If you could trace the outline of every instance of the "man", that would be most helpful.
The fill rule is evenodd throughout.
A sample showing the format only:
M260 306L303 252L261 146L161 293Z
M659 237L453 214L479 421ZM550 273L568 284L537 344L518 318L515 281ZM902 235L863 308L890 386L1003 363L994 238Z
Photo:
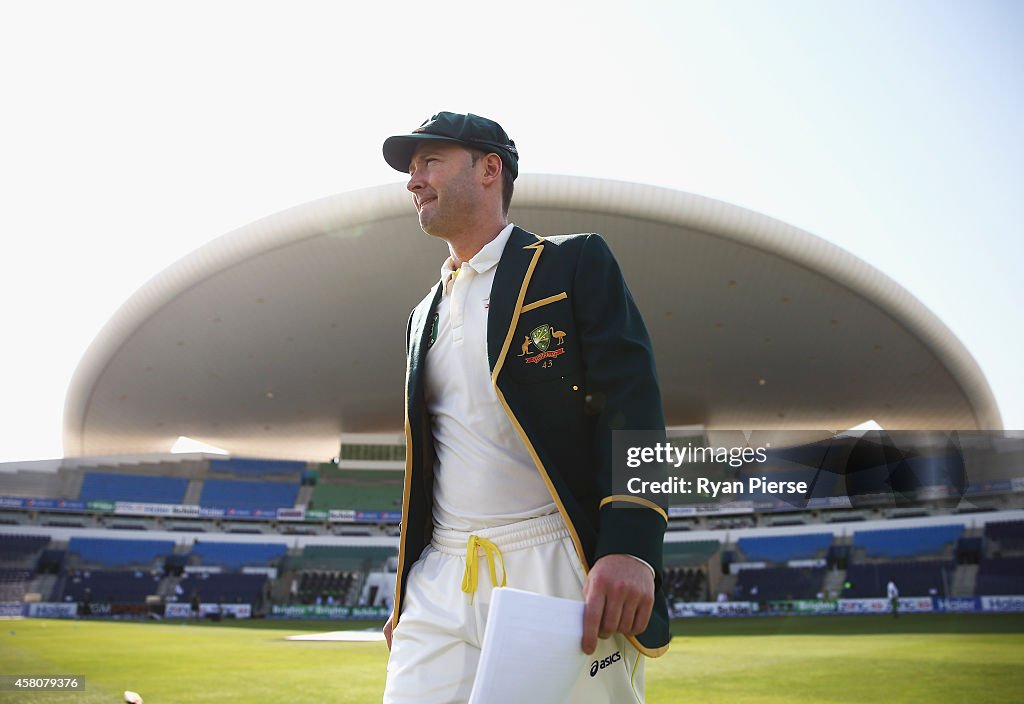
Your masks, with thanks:
M662 543L667 515L663 507L645 498L617 495L612 486L612 430L664 430L660 396L649 337L614 259L603 240L594 234L541 238L508 223L507 214L518 169L518 150L499 124L483 117L441 112L410 134L388 138L382 147L387 163L406 174L422 230L449 245L440 280L411 314L407 328L406 431L407 453L398 577L393 615L384 629L391 650L384 701L390 704L468 701L493 586L505 586L585 601L582 649L594 659L578 679L572 702L643 702L642 655L658 656L668 648L667 608L661 591Z
M891 578L888 582L886 589L888 598L890 602L892 613L894 618L898 617L899 597L899 591L897 586Z

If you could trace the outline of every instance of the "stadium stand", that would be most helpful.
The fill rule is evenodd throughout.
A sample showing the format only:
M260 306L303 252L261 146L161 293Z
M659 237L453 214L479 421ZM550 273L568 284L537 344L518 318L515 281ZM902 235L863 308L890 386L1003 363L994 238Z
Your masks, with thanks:
M78 565L95 565L105 567L140 566L148 567L157 559L172 553L174 549L174 542L167 540L152 540L116 539L81 537L70 538L67 552L77 554L79 558Z
M64 496L61 491L61 478L56 474L23 470L2 474L2 481L3 487L0 494L9 496L43 498L47 497L60 498L70 498L70 496Z
M217 565L229 569L238 569L245 566L273 566L286 554L287 548L284 544L274 543L265 544L251 543L209 542L211 541L195 541L191 553L194 562L208 566Z
M957 564L978 564L984 552L984 546L985 542L984 537L962 537L957 541L954 553Z
M319 484L314 490L312 498L311 506L318 509L327 510L332 509L374 511L392 511L401 510L402 492L401 487L396 488L386 485Z
M295 585L292 598L303 604L354 602L361 581L365 575L375 570L383 570L389 560L397 555L397 547L380 546L309 545L304 548L301 554L284 558L281 569L294 575Z
M384 527L376 516L327 515L327 510L400 513L404 479L392 460L382 469L350 469L357 462L321 464L202 456L188 458L88 458L67 461L42 479L11 472L5 479L7 497L38 496L9 501L4 510L7 534L0 537L0 600L20 601L30 592L55 601L83 600L86 587L93 603L125 604L102 615L142 617L163 605L145 601L155 594L168 601L187 601L196 590L204 603L250 603L255 616L271 615L269 597L276 603L377 605L379 594L389 593L397 547L364 545L397 537L397 518L388 517ZM798 509L780 504L770 510L739 513L693 511L670 517L669 529L688 532L683 540L664 543L665 589L672 603L714 600L716 595L763 602L790 599L883 597L890 577L905 596L1024 595L1024 522L1019 511L998 517L981 513L1017 508L1019 496L1004 492L972 497L970 517L965 508L901 506ZM227 513L177 511L170 515L130 515L111 506L85 506L89 501L188 504L228 509ZM823 560L827 568L781 568L793 560ZM235 573L247 567L276 568L277 577ZM279 517L276 508L313 509L303 517L299 510ZM255 543L233 533L261 533ZM701 503L709 497L691 496L685 503ZM270 543L291 532L287 543ZM308 541L301 534L324 536ZM791 523L805 528L777 528ZM828 524L856 521L846 527ZM765 613L777 607L761 604Z
M992 545L993 549L999 552L1011 552L1024 551L1024 521L1004 521L987 523L984 530L984 536Z
M29 587L33 578L32 570L0 568L0 602L19 602L23 600L25 594L29 591Z
M665 542L663 550L664 567L669 568L675 568L696 567L705 563L720 549L721 545L717 540L705 540L703 541Z
M328 470L321 470L321 477L312 494L311 507L324 510L332 509L374 511L396 511L401 509L404 480L402 471L374 470L340 470L335 468Z
M702 601L709 599L706 573L702 569L694 568L675 567L666 570L664 584L666 595L670 603L681 601L685 602Z
M37 562L36 571L41 574L59 574L63 569L66 556L66 551L61 549L53 548L47 548L42 551Z
M863 550L866 557L873 558L888 558L895 559L936 554L941 554L962 535L964 528L961 524L865 531L857 531L854 535L853 547L855 552L858 548Z
M761 569L744 569L739 572L736 593L741 598L746 598L756 594L757 599L763 601L793 599L813 599L822 589L826 573L826 568L804 568L770 567Z
M278 508L289 508L295 505L299 487L298 481L285 483L286 482L207 479L204 483L198 505L206 507L229 507L239 509L255 509L274 510Z
M366 572L373 568L382 566L389 558L397 555L397 546L356 546L334 545L307 545L299 556L286 558L285 563L286 568L298 570L326 570L348 572Z
M847 571L846 581L850 586L844 589L842 594L843 598L881 598L886 596L886 585L890 579L896 583L901 597L947 596L956 567L952 561L944 560L917 560L900 562L882 562L851 565Z
M138 604L145 603L147 595L157 594L160 578L141 571L107 570L79 570L66 576L62 588L58 587L58 601L68 601L81 602L87 599L95 603L99 602L115 604L133 603Z
M84 476L79 496L81 501L122 501L169 504L179 504L183 503L189 480L184 478L149 476L115 473L86 472Z
M298 479L306 469L306 464L302 462L274 460L236 458L228 458L224 459L210 459L208 469L209 473L223 473L258 478L280 475Z
M975 595L1024 595L1024 557L1000 557L998 558L985 558L980 562L975 589Z
M813 533L811 534L755 537L740 538L736 545L747 560L774 563L784 563L790 560L822 558L834 540L831 533Z
M664 587L669 603L700 601L708 599L708 585L707 574L702 567L722 548L718 540L703 540L701 541L665 542L663 556L665 570Z
M49 537L24 535L2 535L0 539L0 554L4 563L9 564L29 560L35 560L50 541Z
M179 583L184 595L190 599L195 592L203 602L222 603L249 603L255 611L262 607L268 577L262 574L214 573L198 573L194 574L186 574Z
M300 573L298 580L296 597L299 603L305 604L336 603L341 604L346 602L353 585L357 578L356 574L346 572L328 571L308 571Z

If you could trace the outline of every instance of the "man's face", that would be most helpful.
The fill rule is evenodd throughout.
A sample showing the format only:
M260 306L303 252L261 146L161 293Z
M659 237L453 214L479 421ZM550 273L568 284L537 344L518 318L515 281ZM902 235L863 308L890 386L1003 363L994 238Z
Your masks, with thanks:
M412 194L421 227L428 234L443 238L457 234L468 223L472 222L475 211L480 208L484 191L478 177L479 160L474 167L471 152L456 144L445 142L425 142L417 147L410 164L410 177L406 187Z

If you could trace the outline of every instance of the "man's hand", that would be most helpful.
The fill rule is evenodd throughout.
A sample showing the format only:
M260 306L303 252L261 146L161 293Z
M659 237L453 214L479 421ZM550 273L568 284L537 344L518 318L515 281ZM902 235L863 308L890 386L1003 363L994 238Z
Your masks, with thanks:
M383 631L389 651L390 651L392 643L392 639L393 625L392 618L390 615L383 629Z
M650 568L642 562L629 555L613 554L599 558L587 576L583 590L585 601L583 628L582 649L589 656L596 649L598 637L607 638L616 633L634 635L643 632L647 627L654 603L654 579Z

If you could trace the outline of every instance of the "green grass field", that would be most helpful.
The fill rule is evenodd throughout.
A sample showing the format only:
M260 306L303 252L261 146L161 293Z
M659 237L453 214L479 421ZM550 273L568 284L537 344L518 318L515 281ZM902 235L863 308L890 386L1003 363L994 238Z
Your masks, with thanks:
M782 704L938 702L963 703L1024 701L1024 615L905 615L898 618L867 616L775 617L675 621L670 653L647 664L647 702L651 704L688 703ZM284 636L338 629L341 623L261 621L214 624L36 620L0 621L0 674L49 675L85 675L86 692L0 692L0 702L117 704L126 688L140 693L147 704L225 702L292 704L380 702L387 652L383 643L288 642ZM349 623L348 627L365 627L369 624Z

